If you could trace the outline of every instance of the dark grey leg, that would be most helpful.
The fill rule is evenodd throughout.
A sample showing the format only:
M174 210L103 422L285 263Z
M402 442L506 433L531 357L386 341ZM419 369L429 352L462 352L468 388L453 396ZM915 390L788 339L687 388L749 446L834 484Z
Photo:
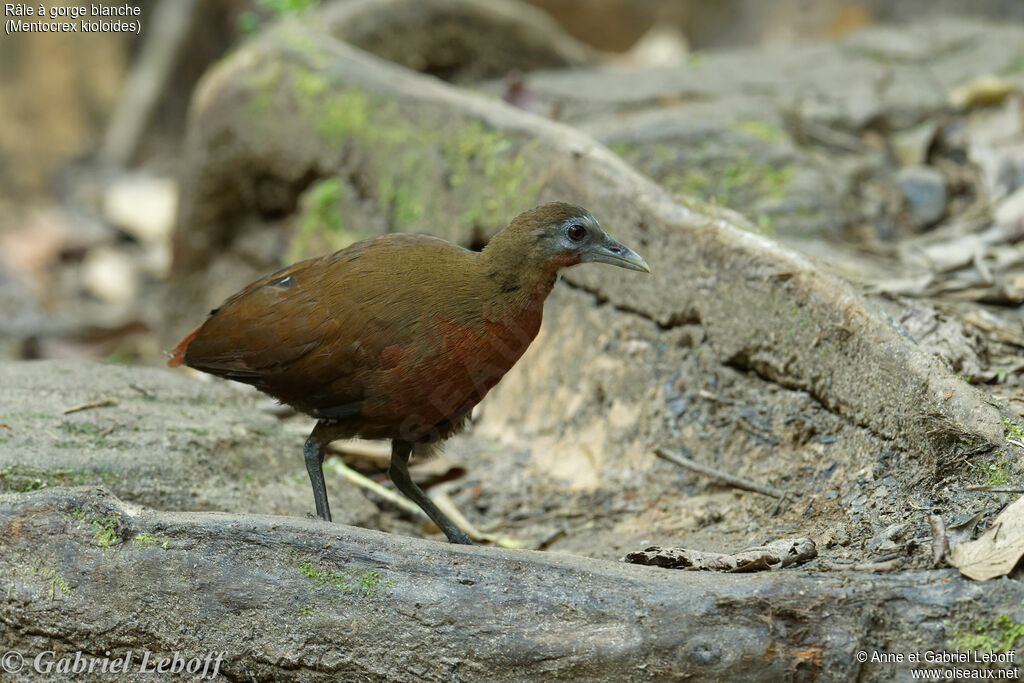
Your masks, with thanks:
M331 515L328 502L322 466L325 455L323 445L318 438L319 423L306 441L303 448L306 466L312 486L317 515L322 520L331 521Z
M418 505L443 532L451 543L473 545L471 539L442 512L435 505L428 497L412 480L408 471L408 459L412 450L412 443L395 439L392 443L392 451L389 476L399 490Z

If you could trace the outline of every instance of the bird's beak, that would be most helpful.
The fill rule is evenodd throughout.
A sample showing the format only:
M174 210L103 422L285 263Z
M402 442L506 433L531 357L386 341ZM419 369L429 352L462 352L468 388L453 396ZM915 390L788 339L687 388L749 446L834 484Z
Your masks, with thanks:
M650 273L650 267L643 258L627 247L609 238L598 244L593 245L590 249L581 255L581 261L604 263L628 269Z

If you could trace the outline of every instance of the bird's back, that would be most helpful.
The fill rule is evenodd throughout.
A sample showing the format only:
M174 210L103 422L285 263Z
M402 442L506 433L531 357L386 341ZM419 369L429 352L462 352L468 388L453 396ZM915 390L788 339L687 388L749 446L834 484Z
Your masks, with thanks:
M366 240L328 256L307 260L259 280L229 299L178 348L181 360L191 367L256 386L263 391L320 419L333 419L350 426L350 434L369 438L440 439L458 427L465 415L518 359L540 327L540 310L518 311L515 307L495 308L487 277L480 271L480 255L434 237L393 234Z

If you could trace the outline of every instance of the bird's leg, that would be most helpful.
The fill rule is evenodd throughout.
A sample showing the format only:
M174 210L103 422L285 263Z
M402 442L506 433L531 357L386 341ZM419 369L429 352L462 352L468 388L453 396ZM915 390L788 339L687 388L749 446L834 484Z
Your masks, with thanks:
M412 442L400 440L393 440L389 476L399 490L418 505L445 534L450 543L473 545L471 539L438 508L429 498L412 480L408 471L408 460L412 450Z
M311 482L316 507L317 517L326 521L331 521L331 517L322 466L325 455L325 448L330 439L324 439L323 434L326 426L324 422L318 422L316 426L306 441L303 448L306 466Z

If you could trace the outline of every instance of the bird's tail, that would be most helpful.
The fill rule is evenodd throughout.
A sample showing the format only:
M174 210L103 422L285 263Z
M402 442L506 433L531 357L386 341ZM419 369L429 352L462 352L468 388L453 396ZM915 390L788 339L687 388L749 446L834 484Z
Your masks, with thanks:
M171 353L171 357L166 364L171 367L177 367L185 364L185 353L189 345L196 335L200 328L197 327L183 339L183 340Z

